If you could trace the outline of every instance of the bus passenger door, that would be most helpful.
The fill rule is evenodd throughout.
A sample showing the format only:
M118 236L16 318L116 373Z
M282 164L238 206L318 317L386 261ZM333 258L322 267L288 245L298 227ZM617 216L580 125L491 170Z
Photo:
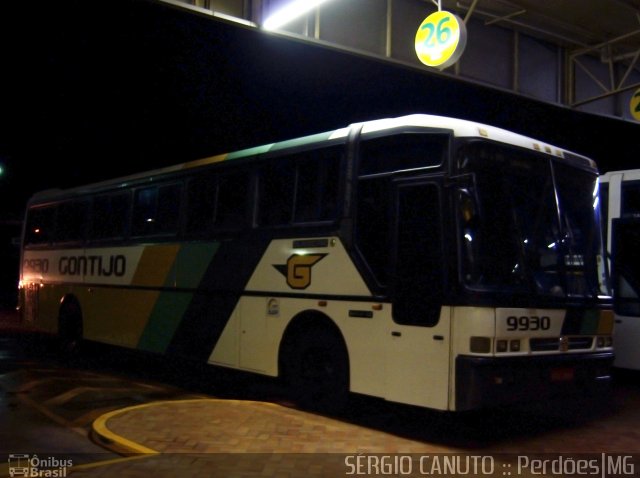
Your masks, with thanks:
M395 401L446 410L448 404L450 337L450 307L443 305L445 274L442 207L443 197L442 180L437 178L420 180L396 182L393 189L395 213L391 285L393 319L390 323L387 365L387 399Z

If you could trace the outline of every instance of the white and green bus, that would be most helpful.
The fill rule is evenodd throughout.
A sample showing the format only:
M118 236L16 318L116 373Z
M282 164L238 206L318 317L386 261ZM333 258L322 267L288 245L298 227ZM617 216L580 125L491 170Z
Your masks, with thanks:
M82 339L174 356L284 379L301 401L310 404L340 404L350 392L441 410L459 411L574 393L600 392L610 381L613 321L597 204L599 175L593 160L502 129L448 117L413 115L350 125L342 129L262 146L87 186L38 193L28 202L23 239L20 289L22 317L72 344Z
M600 177L604 233L613 271L612 287L614 291L614 302L615 320L614 339L616 350L614 366L621 369L640 370L640 187L640 169L608 172Z

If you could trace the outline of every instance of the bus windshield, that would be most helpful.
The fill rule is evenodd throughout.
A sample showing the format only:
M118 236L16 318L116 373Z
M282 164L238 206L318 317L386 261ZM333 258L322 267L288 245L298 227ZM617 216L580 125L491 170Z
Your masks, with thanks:
M609 294L604 266L599 214L597 174L564 164L547 155L481 141L470 141L459 149L457 158L460 172L471 178L458 190L462 252L461 264L463 282L471 289L492 289L515 295L522 294L560 298L585 298L594 299Z

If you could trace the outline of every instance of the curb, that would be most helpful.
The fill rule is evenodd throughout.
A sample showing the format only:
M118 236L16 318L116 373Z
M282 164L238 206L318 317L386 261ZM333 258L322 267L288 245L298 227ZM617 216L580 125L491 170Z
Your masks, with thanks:
M109 412L98 417L92 424L92 436L100 444L117 453L126 455L137 454L158 454L159 452L123 437L115 433L108 428L107 423L109 419L133 410L147 408L159 404L168 402L153 402L150 403L127 407Z
M215 402L221 400L213 398L198 398L194 399L172 400L157 401L123 408L106 413L94 420L91 434L96 442L116 453L124 455L151 455L160 454L161 452L145 446L121 436L109 429L107 425L109 419L131 411L143 409L161 405L186 403L205 402ZM238 402L249 403L259 403L267 405L274 405L267 402L260 402L237 400ZM227 401L237 401L235 400L224 400Z
M250 400L224 399L213 398L195 398L191 399L164 400L146 403L127 407L111 411L102 415L93 421L91 435L97 443L114 452L123 455L155 455L163 453L121 436L109 429L108 424L109 419L113 418L127 412L169 404L194 403L203 402L207 403L224 402L228 403L259 404L268 409L281 408L288 409L270 402Z

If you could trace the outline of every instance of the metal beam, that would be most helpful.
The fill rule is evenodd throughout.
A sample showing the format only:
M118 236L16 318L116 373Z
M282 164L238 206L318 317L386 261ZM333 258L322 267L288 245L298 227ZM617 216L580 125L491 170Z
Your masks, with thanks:
M609 92L582 100L571 103L570 106L574 108L580 106L612 96L634 89L640 88L640 83L635 83L637 84L630 85L622 88L618 88Z
M472 4L470 5L469 9L468 9L464 19L464 23L466 24L472 15L479 1L480 0L473 0Z
M527 12L526 9L524 9L502 16L499 16L491 20L485 21L484 25L486 26L503 21L505 21L517 16L521 15Z
M502 21L523 29L538 33L550 38L554 38L568 44L578 45L582 47L588 46L587 45L572 38L565 36L543 28L534 26L520 21L509 18ZM490 18L500 18L496 14L475 8L474 11L483 16ZM467 11L470 9L470 6L465 5L460 2L456 2L457 7Z
M640 50L639 48L636 52L632 61L628 67L618 85L618 88L622 87L622 86L630 74L632 70L634 70L639 58L640 58Z
M577 59L574 58L572 61L586 73L603 91L607 92L611 91L611 88L607 86L603 83L584 65Z
M587 53L591 51L598 50L609 45L626 39L634 36L640 34L640 29L638 29L627 33L592 46L588 46L572 52L572 56L578 56Z

